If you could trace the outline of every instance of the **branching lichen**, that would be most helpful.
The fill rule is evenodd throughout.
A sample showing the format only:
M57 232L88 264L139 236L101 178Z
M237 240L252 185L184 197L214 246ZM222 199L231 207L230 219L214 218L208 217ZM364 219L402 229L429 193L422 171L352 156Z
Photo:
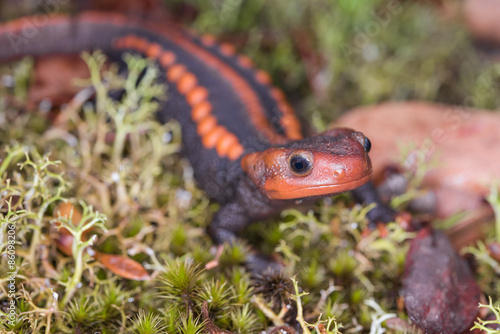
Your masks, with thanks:
M500 332L499 327L500 329L500 306L494 306L490 296L488 305L483 304L479 303L479 307L488 309L490 311L494 318L493 320L483 320L478 318L471 330L476 329L481 330L489 334L499 334Z

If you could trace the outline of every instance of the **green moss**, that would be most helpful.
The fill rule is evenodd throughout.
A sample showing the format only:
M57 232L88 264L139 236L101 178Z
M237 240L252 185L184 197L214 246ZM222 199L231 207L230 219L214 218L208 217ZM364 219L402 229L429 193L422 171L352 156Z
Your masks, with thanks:
M473 328L471 329L476 329L484 331L486 333L490 334L498 333L498 329L493 329L490 327L498 327L500 324L500 306L496 306L495 307L490 297L488 305L480 303L479 306L481 308L486 308L493 316L493 320L483 320L478 318Z
M151 313L144 313L142 310L138 315L136 319L134 319L132 325L130 329L131 332L137 334L149 334L162 333L166 332L167 327L164 322L160 315L155 314Z

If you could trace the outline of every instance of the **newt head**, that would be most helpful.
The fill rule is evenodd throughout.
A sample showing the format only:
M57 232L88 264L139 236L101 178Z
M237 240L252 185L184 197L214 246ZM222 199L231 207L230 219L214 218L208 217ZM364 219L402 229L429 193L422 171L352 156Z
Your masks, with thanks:
M241 163L243 169L258 189L270 199L285 200L332 195L355 189L368 182L372 175L372 167L368 155L371 145L369 140L362 133L346 128L336 128L319 135L296 141L291 142L279 147L272 147L264 151L250 153L244 156Z

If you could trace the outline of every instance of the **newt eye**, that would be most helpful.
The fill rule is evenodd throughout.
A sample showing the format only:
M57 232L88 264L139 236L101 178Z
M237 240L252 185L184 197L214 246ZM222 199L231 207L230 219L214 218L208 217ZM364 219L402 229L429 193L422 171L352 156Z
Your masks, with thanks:
M300 154L295 154L297 155L293 155L290 159L290 167L293 174L297 176L305 176L309 174L310 174L311 170L312 164L309 158L305 156Z
M371 141L366 137L365 137L363 146L364 146L365 151L368 153L370 152L371 148Z

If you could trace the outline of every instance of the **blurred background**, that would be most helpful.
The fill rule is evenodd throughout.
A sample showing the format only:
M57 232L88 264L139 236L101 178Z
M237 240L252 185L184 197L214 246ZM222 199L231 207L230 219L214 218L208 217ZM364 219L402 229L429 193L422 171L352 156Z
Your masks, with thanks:
M495 12L500 13L500 4L494 0L459 1L373 0L251 0L168 0L128 1L0 0L0 17L2 21L33 13L76 12L90 9L118 11L168 23L180 23L200 33L210 33L237 46L240 52L249 55L262 68L270 72L276 84L284 89L294 106L318 130L350 108L390 100L424 100L496 110L500 99L497 89L500 73L500 68L494 61L499 33L495 32Z

